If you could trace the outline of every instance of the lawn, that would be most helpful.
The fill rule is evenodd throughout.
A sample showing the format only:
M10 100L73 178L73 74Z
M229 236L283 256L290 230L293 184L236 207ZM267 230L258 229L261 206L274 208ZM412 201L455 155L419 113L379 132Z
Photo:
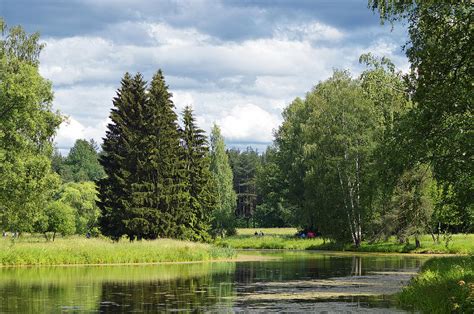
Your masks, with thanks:
M349 251L372 252L401 253L427 253L470 254L474 254L474 234L459 234L453 235L447 246L443 240L436 244L429 235L425 235L421 237L421 247L416 249L414 238L410 239L409 245L405 243L401 244L393 237L385 241L370 243L364 241L358 249L349 244L344 244L325 241L321 238L307 239L300 239L295 237L296 228L244 228L236 230L238 235L216 240L216 245L223 247L229 247L237 249L287 249L310 250L326 250ZM263 232L265 236L254 236L255 232L259 233Z

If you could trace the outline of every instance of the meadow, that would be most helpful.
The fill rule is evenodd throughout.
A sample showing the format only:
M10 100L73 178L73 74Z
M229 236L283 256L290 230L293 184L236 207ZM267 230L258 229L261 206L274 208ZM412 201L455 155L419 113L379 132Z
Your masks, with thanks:
M421 248L416 248L414 238L409 239L409 244L404 243L400 244L394 237L390 238L386 241L375 242L371 243L364 241L359 248L355 248L352 244L342 244L324 240L320 238L306 239L295 238L296 228L243 228L237 230L237 235L234 236L216 240L216 245L223 247L228 247L236 249L279 249L302 250L323 250L346 251L371 252L396 253L415 253L448 254L474 254L474 234L459 234L451 235L448 245L441 237L438 243L433 241L430 235L425 235L420 238L421 244ZM263 232L264 236L256 236L255 232L259 233Z
M103 238L94 238L88 239L81 237L58 238L52 243L33 236L23 236L19 239L14 240L6 238L0 239L0 265L4 266L39 265L72 265L85 264L89 265L100 264L126 264L172 262L189 262L227 259L235 257L235 253L232 249L219 247L208 244L166 239L161 239L149 241L140 241L130 242L126 240L116 242Z

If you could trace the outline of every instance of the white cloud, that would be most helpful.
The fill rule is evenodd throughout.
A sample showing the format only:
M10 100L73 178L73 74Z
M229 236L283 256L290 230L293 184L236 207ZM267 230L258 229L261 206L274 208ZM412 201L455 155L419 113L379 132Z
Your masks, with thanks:
M100 144L102 142L102 138L105 134L107 124L109 123L109 119L105 119L102 121L94 125L89 125L85 126L73 118L69 117L66 121L61 124L56 136L55 140L57 145L61 152L67 152L70 147L72 147L77 139L93 139Z
M310 41L312 42L324 40L331 41L338 41L344 37L344 33L336 28L317 22L311 22L313 23L301 24L290 24L281 26L276 28L274 32L274 37L286 40Z
M217 121L217 124L221 127L223 136L225 137L227 141L244 142L272 142L272 131L278 127L280 120L277 116L273 115L254 104L247 104L245 105L233 107L230 111Z

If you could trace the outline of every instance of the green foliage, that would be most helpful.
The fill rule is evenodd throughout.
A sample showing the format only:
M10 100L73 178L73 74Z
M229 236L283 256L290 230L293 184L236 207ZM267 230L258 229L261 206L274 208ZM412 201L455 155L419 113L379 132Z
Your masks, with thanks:
M401 305L409 309L426 313L472 313L474 310L474 256L463 257L458 255L457 257L434 258L426 262L423 266L420 274L412 280L408 286L398 296Z
M134 140L130 151L132 155L129 168L132 175L130 183L131 191L131 202L128 216L124 221L129 237L146 238L152 239L160 237L184 238L188 236L177 225L181 215L185 214L183 207L189 196L183 192L184 178L184 169L180 155L180 141L177 123L177 118L168 88L160 70L154 76L150 85L148 96L144 92L144 83L141 78L139 83L136 79L141 101L137 102L133 111L139 132L130 131L130 136Z
M257 170L260 165L260 159L258 153L249 147L244 151L233 149L228 151L229 161L233 175L233 187L237 197L237 204L236 213L237 217L247 220L247 227L250 221L253 216L257 205L258 199L256 183L256 174Z
M275 135L275 147L277 151L275 162L278 165L284 187L281 191L283 192L282 196L292 205L298 224L303 224L314 223L314 220L307 216L308 211L304 207L306 202L305 197L305 189L304 178L306 170L306 165L304 161L303 134L303 126L312 110L303 99L297 98L286 108L285 108L282 115L284 120L282 124L278 129Z
M398 1L371 0L368 5L378 11L382 21L406 20L408 24L409 40L404 48L411 65L410 73L406 77L414 103L413 107L401 120L397 131L400 135L398 140L406 154L406 160L414 163L429 163L432 167L434 176L443 191L449 192L443 200L446 208L451 208L463 218L463 223L460 227L456 222L444 222L455 231L472 229L472 219L468 219L473 210L473 169L472 164L474 147L472 103L473 98L472 79L473 65L471 61L473 49L472 36L472 21L473 7L471 1L420 1L416 0Z
M104 171L98 160L98 147L94 140L87 141L79 138L71 149L67 157L63 159L57 152L53 155L52 164L55 169L61 176L64 182L75 181L73 182L92 181L96 181L104 177L105 175Z
M73 208L75 217L75 233L84 235L89 232L90 233L96 235L98 234L98 221L100 214L100 210L97 205L97 194L95 182L71 182L62 185L56 197L61 202Z
M47 206L41 216L36 223L35 227L35 231L39 232L44 234L48 241L48 233L52 233L52 239L54 242L57 232L63 235L70 235L74 233L76 229L75 226L75 210L70 206L60 201L54 201Z
M413 169L405 172L400 177L394 188L391 198L388 211L384 213L382 227L382 231L387 237L392 234L396 234L401 244L410 236L415 236L415 240L419 242L419 236L427 232L433 232L432 228L433 224L432 222L434 203L432 194L433 184L430 167L425 165L421 165Z
M165 239L150 241L139 241L133 242L125 241L113 242L109 240L96 238L88 239L82 238L72 238L58 239L53 242L43 242L33 241L27 238L18 240L13 246L7 239L0 239L0 265L44 265L91 264L123 264L144 263L177 262L204 261L234 258L236 253L231 249L215 247L207 244Z
M7 28L2 20L0 20L1 37L0 42L0 215L0 224L3 228L21 232L26 231L31 231L43 208L51 198L54 190L59 183L58 177L51 171L50 158L52 151L52 138L63 118L57 113L52 111L52 103L53 95L50 82L41 77L38 70L38 57L43 45L38 42L39 34L27 35L21 27Z
M277 152L274 148L269 147L266 152L262 155L261 162L256 171L256 182L257 194L260 200L260 204L256 208L254 216L254 220L259 227L283 227L293 225L294 217L293 218L294 211L290 204L285 200L286 190L285 182L277 161Z
M210 142L211 144L210 156L211 160L210 165L210 170L212 174L214 183L214 193L216 194L217 202L212 218L212 232L214 236L219 235L223 236L227 234L229 235L235 233L235 220L236 194L233 188L233 175L225 149L225 145L224 140L220 132L220 128L216 125L214 125L211 132Z
M189 200L181 222L178 222L180 228L183 228L183 234L188 234L188 239L209 241L210 218L216 204L216 199L213 193L212 176L209 167L210 163L209 150L206 137L203 130L198 128L190 107L186 107L183 113L183 123L184 127L181 131L182 145L182 158L185 171L185 191L189 196Z
M318 84L306 100L313 109L305 127L305 154L310 170L306 172L305 179L307 197L308 203L314 204L312 211L314 219L313 225L318 220L322 232L332 238L341 239L351 237L354 244L358 246L362 239L362 227L366 219L374 189L373 170L373 152L376 142L377 122L373 103L367 98L356 80L352 80L346 72L337 72L328 81ZM333 221L332 226L328 227L329 221ZM343 224L349 223L344 229ZM340 231L345 230L348 234Z
M138 118L133 116L133 108L143 106L145 96L144 83L138 74L134 79L127 72L121 81L121 88L117 91L117 95L113 100L114 107L111 112L110 117L112 122L108 125L108 129L103 144L103 154L100 158L100 162L107 176L98 182L99 198L98 204L101 211L100 225L101 231L104 235L117 239L127 232L123 220L127 218L127 210L129 209L131 200L131 182L136 171L133 167L136 163L130 146L138 144L133 132L133 130L140 130Z

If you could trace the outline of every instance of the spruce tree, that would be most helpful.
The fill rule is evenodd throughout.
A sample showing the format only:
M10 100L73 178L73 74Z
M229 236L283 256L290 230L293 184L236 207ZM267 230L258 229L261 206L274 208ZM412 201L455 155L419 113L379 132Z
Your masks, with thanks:
M179 225L185 228L187 237L191 239L207 241L209 236L208 232L210 227L210 216L216 201L212 188L212 175L209 169L210 164L208 143L203 130L197 127L191 108L188 105L183 112L183 127L181 131L182 145L182 158L185 172L185 192L189 195L189 200L185 212L188 214L181 216L185 219Z
M140 130L143 119L142 112L146 99L145 87L146 83L140 74L132 78L127 72L121 82L121 88L117 91L117 95L113 100L113 108L110 115L111 122L108 127L103 145L103 153L99 161L104 168L106 177L98 181L99 197L98 204L101 210L100 228L103 234L117 239L126 233L131 239L135 236L129 222L131 218L132 204L132 186L138 179L138 168L137 157L140 152L139 148Z
M187 195L184 191L184 169L180 156L180 140L176 115L170 93L160 69L154 76L148 90L148 97L144 112L142 126L143 135L139 141L138 175L140 179L132 186L133 192L134 215L128 224L139 230L145 228L141 236L148 238L168 237L175 238L185 238L182 229L177 225L184 211L184 207L187 202Z
M213 213L212 222L213 234L222 236L226 234L231 234L235 232L235 218L236 194L233 188L233 175L225 149L225 143L218 126L214 124L211 134L211 160L210 169L212 173L215 186L215 193L217 196L217 201L216 208Z

